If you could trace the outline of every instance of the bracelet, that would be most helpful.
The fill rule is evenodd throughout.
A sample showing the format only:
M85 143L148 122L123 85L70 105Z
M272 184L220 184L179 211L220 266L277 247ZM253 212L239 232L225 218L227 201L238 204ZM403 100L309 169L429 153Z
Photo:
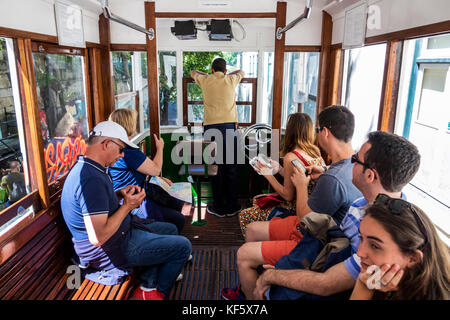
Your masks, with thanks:
M322 168L324 169L324 173L325 172L329 169L325 166L322 166Z

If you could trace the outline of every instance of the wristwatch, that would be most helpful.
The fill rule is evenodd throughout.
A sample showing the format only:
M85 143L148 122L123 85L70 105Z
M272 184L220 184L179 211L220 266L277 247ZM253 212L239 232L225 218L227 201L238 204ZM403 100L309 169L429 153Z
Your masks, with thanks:
M325 173L328 169L327 166L322 166L322 167L324 170Z

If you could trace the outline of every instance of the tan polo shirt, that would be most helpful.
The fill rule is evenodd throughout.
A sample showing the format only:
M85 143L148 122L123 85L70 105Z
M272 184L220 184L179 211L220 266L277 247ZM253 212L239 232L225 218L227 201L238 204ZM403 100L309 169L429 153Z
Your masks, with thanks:
M235 91L236 86L238 85L242 78L240 74L225 75L221 72L215 72L211 75L196 75L194 78L195 82L199 85L203 92L204 110L204 125L209 125L211 124L237 122L236 96Z

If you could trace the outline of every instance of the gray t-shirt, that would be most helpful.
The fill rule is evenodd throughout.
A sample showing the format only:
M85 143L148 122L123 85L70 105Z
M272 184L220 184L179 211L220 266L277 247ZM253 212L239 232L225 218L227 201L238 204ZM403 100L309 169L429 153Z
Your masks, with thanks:
M328 171L321 175L317 180L313 190L308 200L308 206L314 211L320 213L325 213L331 215L337 224L339 225L344 217L353 201L363 196L361 193L352 183L352 171L353 165L350 158L347 158L331 165Z

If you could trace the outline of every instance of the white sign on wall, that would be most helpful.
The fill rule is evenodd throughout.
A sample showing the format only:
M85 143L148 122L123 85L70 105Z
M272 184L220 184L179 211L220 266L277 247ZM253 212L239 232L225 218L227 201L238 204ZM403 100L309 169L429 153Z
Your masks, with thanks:
M367 2L363 1L350 9L346 10L345 14L344 37L342 45L342 49L348 49L361 47L364 45L366 32L367 18Z
M232 0L198 0L199 6L199 7L208 8L231 8L232 6Z
M57 29L58 41L59 45L78 47L85 48L84 32L83 27L83 18L81 9L77 6L64 3L57 1L55 3L55 12Z

